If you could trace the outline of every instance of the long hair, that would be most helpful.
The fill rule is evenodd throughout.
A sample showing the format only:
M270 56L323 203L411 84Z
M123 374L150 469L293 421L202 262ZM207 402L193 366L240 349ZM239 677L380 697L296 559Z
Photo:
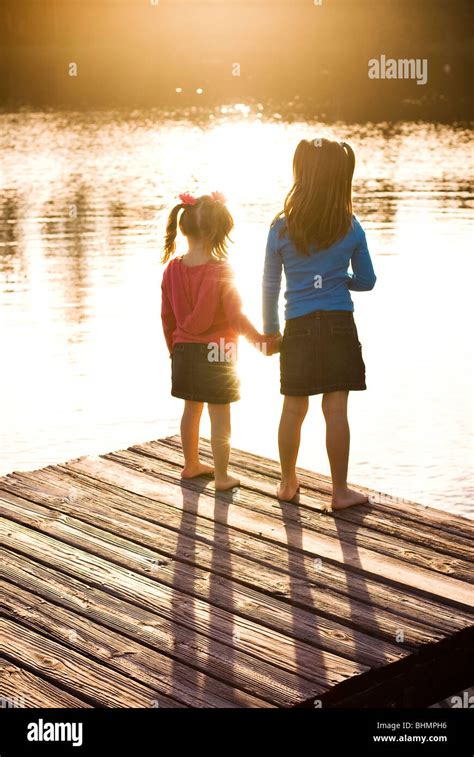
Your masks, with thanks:
M229 236L234 226L234 221L224 202L209 195L204 195L196 199L193 205L180 203L173 208L168 217L164 247L162 258L162 263L166 263L174 253L176 249L176 239L178 226L183 235L197 239L209 245L212 259L217 260L226 260L228 253L227 247L230 240Z
M284 202L284 209L275 220L284 217L287 225L279 231L282 237L287 229L289 237L299 252L309 256L309 246L313 244L318 249L325 249L345 236L352 224L352 180L355 164L355 156L353 150L347 143L322 138L312 141L302 140L297 146L294 156L293 165L294 183Z

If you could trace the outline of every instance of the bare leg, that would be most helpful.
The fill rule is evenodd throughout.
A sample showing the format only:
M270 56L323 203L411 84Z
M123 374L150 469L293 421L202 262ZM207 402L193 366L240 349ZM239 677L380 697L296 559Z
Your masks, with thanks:
M309 404L308 397L297 397L285 396L282 411L279 427L278 438L282 480L277 492L279 499L290 501L295 495L299 486L295 470L300 443L301 427L307 412Z
M240 481L228 475L228 466L230 454L231 421L230 410L230 404L212 404L208 403L208 408L211 426L211 445L214 459L215 479L215 487L216 491L224 491L236 487L240 485Z
M332 509L341 509L366 502L368 498L364 495L348 488L347 481L350 440L350 432L347 414L348 391L337 391L323 394L322 407L326 423L326 446L330 464L333 488Z
M182 445L185 464L181 472L181 478L192 478L204 474L213 473L213 468L200 462L199 457L199 433L200 423L203 407L203 403L186 400L180 426Z

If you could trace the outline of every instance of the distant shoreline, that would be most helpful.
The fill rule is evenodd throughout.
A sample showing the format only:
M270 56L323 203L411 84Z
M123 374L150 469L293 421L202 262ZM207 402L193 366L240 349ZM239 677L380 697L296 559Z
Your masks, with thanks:
M181 99L177 102L175 98L147 104L105 103L101 104L93 103L74 104L68 103L33 103L12 101L0 103L0 115L28 113L95 113L104 115L108 113L122 113L129 116L156 113L156 117L174 120L191 120L211 125L214 118L243 119L254 120L259 117L262 121L277 120L285 123L304 122L320 122L328 124L344 123L349 124L386 124L388 129L399 123L433 123L448 124L455 127L470 128L474 127L474 111L470 114L449 113L445 107L438 107L435 102L429 107L425 104L406 104L394 109L390 118L386 112L366 114L343 113L335 109L318 107L316 102L287 100L278 101L273 99L266 101L249 98L219 101L213 98ZM249 107L249 112L244 115L234 108L237 104Z

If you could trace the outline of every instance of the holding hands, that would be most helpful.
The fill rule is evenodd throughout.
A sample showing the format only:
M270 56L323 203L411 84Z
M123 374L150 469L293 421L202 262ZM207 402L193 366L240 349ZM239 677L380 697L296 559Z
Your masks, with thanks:
M271 356L280 352L282 336L279 332L274 334L266 334L268 335L261 334L259 340L255 345L263 354L267 356Z

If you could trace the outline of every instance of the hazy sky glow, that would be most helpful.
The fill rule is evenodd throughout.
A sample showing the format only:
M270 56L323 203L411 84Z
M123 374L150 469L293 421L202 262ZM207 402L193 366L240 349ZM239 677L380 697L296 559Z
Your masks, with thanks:
M384 120L392 118L466 118L472 59L469 32L472 20L471 2L463 0L448 4L443 0L325 0L318 6L311 0L218 0L214 2L162 0L157 4L143 0L63 0L46 4L33 0L4 0L0 9L0 42L5 51L0 62L0 100L76 106L101 105L205 104L249 98L281 98L293 100L295 108L334 118ZM382 55L399 59L427 59L429 76L425 87L408 80L389 81L368 79L368 61Z

